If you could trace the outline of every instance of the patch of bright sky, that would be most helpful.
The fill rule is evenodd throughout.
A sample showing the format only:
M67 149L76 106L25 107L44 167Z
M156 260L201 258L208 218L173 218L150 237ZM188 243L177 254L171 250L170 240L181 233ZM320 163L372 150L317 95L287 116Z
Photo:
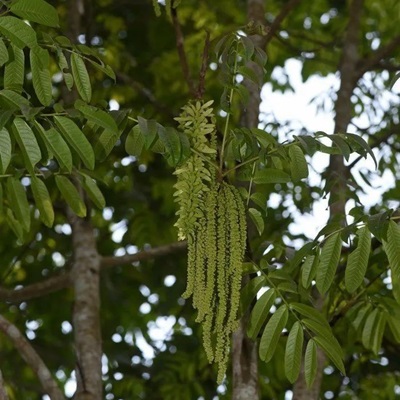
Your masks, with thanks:
M265 84L262 91L261 118L261 127L266 123L275 121L288 123L288 128L279 132L279 141L291 140L291 134L300 134L303 127L311 134L321 131L332 135L334 127L334 121L332 93L336 93L339 87L339 78L332 73L326 77L312 76L303 84L301 76L302 62L290 58L285 64L284 68L274 70L274 78L284 83L287 75L295 92L286 91L285 93L273 92L271 83ZM307 215L300 215L293 205L290 209L295 216L295 222L288 227L292 233L298 234L303 233L310 238L314 238L317 233L326 223L328 216L328 199L322 199L314 203L312 212ZM374 188L366 188L366 194L360 194L360 199L364 205L369 206L379 203L383 192L394 184L394 177L389 171L385 171L382 176L373 178ZM317 154L313 156L310 170L309 183L318 186L321 182L321 174L329 164L329 156L325 154ZM383 111L389 107L391 102L399 101L396 92L400 92L400 82L398 82L390 93L382 89L381 102ZM372 158L368 157L357 164L356 171L363 170L374 171L375 167ZM372 123L365 114L353 121L361 128L368 128ZM270 198L268 206L274 208L281 202L287 200L274 193ZM350 126L347 132L358 133L354 127ZM347 211L354 206L354 202L348 201ZM355 155L350 158L349 163L358 156ZM316 105L322 105L319 111ZM377 115L378 122L382 115ZM287 130L291 131L288 137ZM317 99L316 103L311 101ZM357 172L354 173L357 179ZM330 144L329 139L326 144Z

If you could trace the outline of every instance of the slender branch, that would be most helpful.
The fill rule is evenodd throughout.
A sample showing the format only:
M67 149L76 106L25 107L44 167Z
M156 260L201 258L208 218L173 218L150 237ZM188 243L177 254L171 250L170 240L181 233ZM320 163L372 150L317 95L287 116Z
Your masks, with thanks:
M269 30L264 40L265 40L265 45L266 45L270 42L277 31L280 28L281 24L286 17L292 10L294 8L302 1L300 0L289 0L282 8L279 14L277 15L269 28Z
M188 86L191 96L195 98L196 92L193 81L191 77L190 71L188 63L184 46L184 39L177 13L177 8L172 7L171 11L171 15L174 28L175 32L176 42L177 49L184 78Z
M102 270L112 267L131 264L137 262L144 261L168 255L175 252L183 250L187 248L187 241L181 241L166 245L153 248L148 250L144 250L139 252L135 254L120 256L114 256L102 257L101 264Z
M45 393L49 395L52 400L66 400L62 392L53 378L48 368L27 339L22 335L18 328L0 314L0 329L11 341L21 356L31 368L38 378Z
M0 287L0 301L4 301L13 303L17 303L28 300L41 297L58 291L70 287L72 283L70 272L61 275L55 276L19 289L11 289ZM175 252L184 250L187 246L187 242L178 242L154 248L148 250L144 250L132 255L116 256L112 256L100 257L101 271L112 267L131 264L135 262L144 261L168 255Z
M374 52L368 57L360 60L357 66L357 73L360 78L364 73L373 69L374 68L379 66L381 60L391 55L393 51L400 47L400 35L397 35L389 42Z
M9 400L9 399L5 386L2 373L0 369L0 400Z
M141 83L135 80L128 75L122 72L116 72L117 79L126 84L130 86L149 101L154 107L157 111L166 115L171 119L175 118L174 117L169 108L165 105L159 102L151 91L151 90L147 88Z
M205 79L206 73L208 66L209 53L210 45L210 34L207 30L206 35L206 37L204 46L203 50L202 59L201 69L200 69L198 86L196 91L196 95L195 97L200 100L203 96L205 91Z

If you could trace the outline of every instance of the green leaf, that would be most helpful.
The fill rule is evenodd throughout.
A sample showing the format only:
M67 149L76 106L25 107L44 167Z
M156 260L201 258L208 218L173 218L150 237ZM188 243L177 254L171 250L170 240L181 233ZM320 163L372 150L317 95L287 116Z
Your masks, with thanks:
M253 128L252 130L251 128L251 133L255 136L258 142L261 146L265 148L272 147L276 147L278 144L275 138L269 133L263 130L257 128Z
M14 233L17 237L22 243L25 241L24 232L22 225L14 216L13 212L9 209L7 209L6 214L6 220L8 224Z
M351 150L349 146L343 138L338 134L334 134L330 135L326 135L339 149L341 153L348 162L351 152Z
M143 134L145 147L149 149L152 147L156 140L157 139L158 125L155 120L147 120L139 116L138 117L138 123L141 133Z
M364 150L365 154L368 153L372 158L375 164L375 167L378 168L378 164L375 156L372 150L365 140L361 137L355 134L350 133L346 133L345 136L350 139L354 142L360 147Z
M31 26L26 23L20 19L12 16L2 16L0 19L0 32L6 37L14 44L21 49L25 47L35 47L37 44L37 40L36 33Z
M36 177L37 176L31 175L31 186L34 199L37 207L40 213L40 217L43 223L48 227L52 227L54 220L54 212L51 199L48 191L44 182Z
M83 179L82 180L82 185L91 200L95 205L95 206L101 210L104 209L104 208L106 204L105 199L102 193L93 179L85 174L81 173Z
M303 348L304 335L302 326L300 322L296 321L293 326L289 334L286 345L285 358L285 372L286 376L291 383L294 383L297 379L300 372Z
M309 135L301 135L299 136L293 135L294 139L298 140L298 141L307 153L308 155L313 156L317 150L319 146L319 142L313 137Z
M268 291L264 292L261 296L257 301L252 310L250 316L247 331L248 336L254 340L257 338L258 334L268 315L270 309L274 303L276 296L275 289L269 289Z
M38 23L46 26L53 27L59 27L59 21L58 14L55 8L48 3L42 0L17 0L12 3L10 7L10 11L23 19Z
M317 351L317 347L313 339L310 339L308 342L305 353L304 364L304 371L306 383L309 389L312 386L316 376L318 366Z
M329 325L328 321L324 318L322 313L318 310L313 307L307 305L302 303L293 302L290 304L290 308L296 311L302 315L303 316L315 321L326 329L330 331L331 331L330 325Z
M3 39L0 38L0 67L4 65L9 59L9 53L7 48L5 44L4 43Z
M372 349L372 345L374 332L377 326L377 323L379 312L378 308L375 308L368 316L365 322L362 334L362 342L366 349Z
M308 177L308 165L302 150L296 145L291 145L288 150L290 161L290 167L292 180L295 182Z
M268 322L265 328L262 336L260 341L259 350L259 354L261 359L266 362L270 361L275 351L280 337L283 329L285 328L288 318L288 310L286 305L283 305L274 313Z
M353 293L362 283L367 269L369 257L371 246L371 236L369 231L366 226L357 231L357 235L359 239L357 248L349 255L345 273L345 284L346 288L349 293Z
M352 326L353 324L355 330L358 331L364 325L365 321L366 318L369 312L372 307L370 303L365 304L367 305L362 306L360 310L357 312L357 316L352 321Z
M1 174L5 174L8 166L10 162L12 153L11 139L8 131L4 128L3 127L0 131L0 172Z
M383 246L388 258L391 271L391 278L394 285L400 285L400 228L398 224L391 219L388 224L387 235L387 241L383 239ZM395 295L396 300L400 305L400 299L397 290L393 290L393 294Z
M293 257L290 261L290 270L294 271L297 267L302 261L310 252L315 246L315 242L308 242L310 243L306 243L303 247L296 251L294 256Z
M104 130L100 135L94 146L94 150L96 158L101 161L105 160L107 156L111 153L120 137L121 131L117 134L108 130Z
M101 64L91 59L87 59L90 63L92 65L98 70L102 72L106 75L108 76L115 81L116 81L116 77L114 72L112 68L108 65L104 65L102 62Z
M283 171L278 169L270 168L265 168L265 169L257 171L255 174L253 181L257 184L283 183L286 183L291 181L291 179L289 175Z
M71 152L67 144L61 135L55 128L51 128L46 131L36 120L35 125L38 132L42 139L49 148L54 155L60 166L60 167L68 172L72 172L72 157Z
M264 229L264 221L261 213L257 210L253 208L249 208L248 211L248 212L258 231L259 235L260 235L263 233Z
M317 345L323 349L325 353L331 360L334 364L340 371L344 376L345 374L345 368L342 359L343 357L341 348L338 349L337 346L333 345L332 341L322 336L316 336L312 339L317 343Z
M139 125L135 125L129 132L126 139L125 145L125 149L127 153L135 157L139 157L142 153L145 142L143 135L139 126Z
M397 343L400 343L400 321L398 318L391 315L387 315L386 318L387 322L391 332L392 332L394 338Z
M329 289L333 281L341 253L342 243L341 237L339 232L329 237L326 242L322 249L320 258L318 266L317 265L316 283L317 288L320 293L323 294Z
M114 119L106 112L96 107L88 105L81 100L77 100L75 103L75 108L81 112L85 117L88 120L101 127L114 133L114 135L119 136L118 127Z
M240 302L241 313L243 314L248 308L260 289L266 284L266 279L264 275L260 275L262 276L257 276L252 279L245 285L241 291Z
M179 136L177 132L174 128L170 127L165 128L158 124L158 135L165 148L167 156L168 163L172 166L176 166L180 162L181 158L181 142Z
M95 161L94 152L92 147L87 139L83 133L75 123L70 119L66 117L60 116L56 116L54 119L58 128L67 142L75 151L77 153L88 169L94 169Z
M318 263L319 259L319 255L308 255L302 266L301 271L301 281L304 288L309 288L313 279L315 278Z
M264 215L266 215L267 197L265 193L255 192L251 194L250 199L264 211ZM246 191L246 196L243 198L247 198L247 193Z
M89 75L84 62L82 58L76 53L72 51L71 58L71 64L72 74L79 94L84 101L88 103L90 102L92 95L92 90Z
M49 55L48 51L37 46L31 49L30 54L30 58L32 77L33 86L36 94L41 104L45 106L49 106L52 100L52 85L50 72L49 67Z
M22 91L25 75L24 66L25 62L25 58L24 51L16 46L12 44L9 48L9 60L5 67L4 76L4 88L12 90L21 93Z
M374 353L377 356L381 348L383 335L385 330L386 321L386 317L384 313L380 311L379 312L372 338L371 345L371 349Z
M24 97L17 93L11 90L10 90L5 89L0 91L0 106L1 108L5 108L7 110L19 110L19 109L23 110L24 108L29 109L30 105L29 101Z
M12 131L15 138L21 150L25 163L27 169L33 176L34 172L34 167L41 159L41 152L38 143L34 134L32 130L28 124L21 118L15 118L12 125Z
M76 188L65 176L57 175L55 178L56 184L61 193L62 196L74 213L80 217L85 217L87 212L86 207L79 194Z
M25 189L20 180L14 177L9 177L7 180L7 194L9 202L9 205L23 229L27 232L30 230L31 217L30 216L30 210L27 198Z

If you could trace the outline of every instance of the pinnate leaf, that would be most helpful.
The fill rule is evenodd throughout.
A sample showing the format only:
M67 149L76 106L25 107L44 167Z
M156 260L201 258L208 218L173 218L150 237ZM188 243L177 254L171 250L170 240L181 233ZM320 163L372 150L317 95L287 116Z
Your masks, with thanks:
M289 334L286 345L285 358L285 372L286 376L291 383L294 383L297 379L300 372L302 356L304 336L302 326L299 321L296 321L293 326Z
M79 194L75 186L65 176L57 175L55 178L56 184L61 193L62 196L74 213L80 217L86 217L86 207Z
M357 231L358 241L358 245L356 249L349 255L346 269L345 274L345 285L348 292L353 293L362 283L367 269L369 257L371 246L371 236L369 231L366 226Z
M324 294L330 287L334 278L337 267L340 257L342 245L341 237L339 231L328 238L325 244L322 249L320 258L318 266L317 265L316 283L317 288L321 294Z
M266 319L269 314L269 311L273 304L276 298L275 289L270 289L263 293L254 306L251 312L247 332L249 337L250 337L254 340L256 339L260 330Z
M31 177L31 186L34 199L37 207L40 213L40 217L42 221L46 226L51 227L54 222L54 212L51 199L48 191L44 182L35 176L33 174Z
M262 336L260 341L259 350L259 354L261 359L266 362L270 361L276 349L279 339L281 335L282 331L286 325L288 318L288 310L286 305L283 305L274 313L268 322L265 328Z
M46 26L55 27L59 27L59 21L58 14L55 8L48 3L42 0L17 0L12 3L10 7L11 12L24 19L41 24Z
M78 93L85 102L89 103L91 99L92 95L92 90L89 75L84 62L81 56L74 52L71 55L71 66L73 78L75 82Z

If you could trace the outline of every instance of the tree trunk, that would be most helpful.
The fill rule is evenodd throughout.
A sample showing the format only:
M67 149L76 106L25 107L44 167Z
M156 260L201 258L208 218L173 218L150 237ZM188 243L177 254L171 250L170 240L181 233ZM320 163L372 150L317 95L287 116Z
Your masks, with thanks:
M69 219L72 229L73 236L74 262L72 270L72 276L74 292L73 324L74 332L74 341L77 359L76 375L77 379L77 385L76 400L98 400L102 398L102 385L101 362L102 352L100 322L100 299L99 288L100 258L96 248L95 238L93 229L89 221L80 218L70 212Z
M345 133L351 121L353 109L351 98L358 79L357 70L357 64L359 60L358 51L359 38L361 34L360 29L361 16L363 5L363 0L353 0L350 6L349 13L349 19L347 27L339 69L340 73L340 87L337 94L337 99L335 103L335 120L334 133ZM327 174L327 181L330 182L330 194L329 209L330 213L329 220L339 222L344 226L346 222L345 217L345 208L347 197L347 181L350 173L344 163L343 156L339 155L331 155ZM324 365L326 358L322 351L318 349L318 369L317 376L312 387L307 389L304 377L303 370L294 386L293 400L318 400L320 396ZM316 302L322 303L324 299L320 295Z

